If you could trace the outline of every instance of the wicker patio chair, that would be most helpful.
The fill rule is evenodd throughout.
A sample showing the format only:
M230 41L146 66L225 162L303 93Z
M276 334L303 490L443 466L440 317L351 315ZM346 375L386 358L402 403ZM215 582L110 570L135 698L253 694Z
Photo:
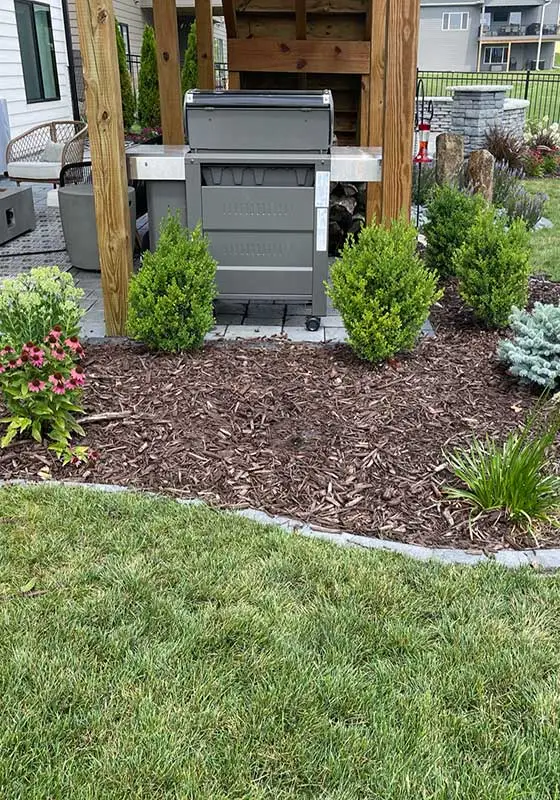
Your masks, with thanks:
M61 169L67 163L82 161L87 133L86 122L62 120L39 125L12 139L7 145L6 158L8 176L19 184L21 181L47 182L57 186Z

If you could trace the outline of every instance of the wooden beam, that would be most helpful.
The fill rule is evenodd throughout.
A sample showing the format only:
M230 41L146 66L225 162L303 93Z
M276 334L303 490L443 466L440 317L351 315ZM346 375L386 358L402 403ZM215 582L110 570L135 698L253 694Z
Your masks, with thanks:
M385 82L385 100L383 141L382 217L387 220L396 218L402 214L409 218L412 183L412 160L415 94L416 90L419 17L419 0L388 0Z
M307 13L331 15L329 14L346 14L351 13L366 14L368 7L368 0L307 0ZM238 12L243 14L262 13L282 13L293 14L294 6L282 0L236 0Z
M295 0L296 26L296 39L301 40L305 40L307 37L306 3L306 0Z
M77 20L84 75L86 107L88 115L96 223L107 335L125 335L126 327L129 279L132 273L132 254L120 84L115 29L115 20L112 0L76 0Z
M212 9L212 0L195 0L195 8L197 35L198 79L198 88L208 90L213 90L215 86L214 59L213 54L213 32Z
M233 71L248 72L328 73L359 74L370 73L370 52L369 42L362 41L300 40L282 40L263 38L246 40L228 39L228 64Z
M368 18L371 49L371 60L369 76L368 135L368 146L383 146L385 102L385 78L388 0L371 0L370 14ZM367 222L381 221L382 215L382 183L372 183L367 188L366 217Z
M222 0L222 6L226 29L227 38L237 38L238 34L237 29L237 22L235 5L234 4L235 0Z
M180 69L177 18L177 13L175 0L153 0L153 13L157 52L157 59L163 143L173 145L184 144L185 139L184 135Z

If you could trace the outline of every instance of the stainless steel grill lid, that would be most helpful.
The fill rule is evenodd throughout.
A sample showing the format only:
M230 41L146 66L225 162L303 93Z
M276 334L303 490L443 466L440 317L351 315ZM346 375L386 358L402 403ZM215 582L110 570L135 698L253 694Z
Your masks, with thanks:
M328 152L333 142L334 108L331 91L209 91L191 90L185 94L185 127L190 148L195 151L255 151Z

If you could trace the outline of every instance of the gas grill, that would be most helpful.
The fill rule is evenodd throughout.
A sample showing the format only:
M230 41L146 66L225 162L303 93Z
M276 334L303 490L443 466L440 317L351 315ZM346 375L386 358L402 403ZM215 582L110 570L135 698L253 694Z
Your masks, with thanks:
M168 209L179 209L184 223L191 229L200 223L209 240L211 252L218 263L217 280L220 297L229 299L276 300L312 303L306 327L316 331L326 310L325 282L328 276L328 220L330 181L368 181L380 179L380 150L332 147L334 110L331 91L228 91L212 92L193 90L185 95L185 124L189 145L182 147L139 146L128 151L129 177L146 181L151 245L155 246L160 221Z

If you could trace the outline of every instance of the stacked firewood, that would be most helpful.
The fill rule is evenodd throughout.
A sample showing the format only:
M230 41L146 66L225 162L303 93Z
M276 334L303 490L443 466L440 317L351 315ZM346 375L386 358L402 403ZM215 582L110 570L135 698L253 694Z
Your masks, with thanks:
M365 199L366 183L335 183L331 185L329 219L329 255L336 256L340 251L349 234L358 234L365 223Z

